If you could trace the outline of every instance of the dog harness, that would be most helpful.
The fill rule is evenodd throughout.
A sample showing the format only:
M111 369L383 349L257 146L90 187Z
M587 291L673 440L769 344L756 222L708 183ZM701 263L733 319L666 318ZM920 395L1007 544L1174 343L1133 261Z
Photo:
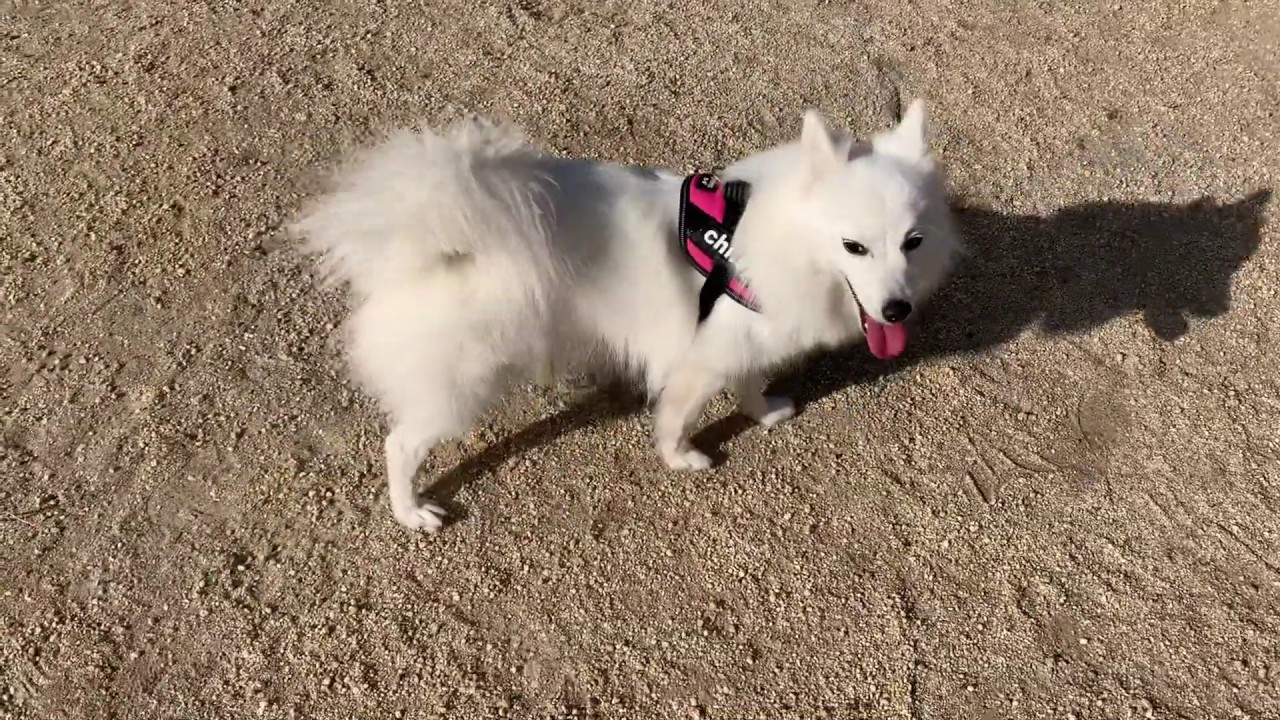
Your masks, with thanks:
M744 181L721 182L714 173L699 173L687 177L681 187L678 237L684 255L706 280L699 294L699 325L707 319L720 295L727 295L741 305L755 312L761 312L754 294L734 268L732 240L750 194L750 185Z

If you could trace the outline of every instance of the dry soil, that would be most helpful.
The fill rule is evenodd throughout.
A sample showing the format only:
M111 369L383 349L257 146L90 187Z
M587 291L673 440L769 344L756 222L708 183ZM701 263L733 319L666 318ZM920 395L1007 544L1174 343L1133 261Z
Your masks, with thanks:
M1059 2L926 0L689 2L672 0L314 1L0 1L0 351L3 430L0 463L0 711L2 718L998 718L1280 718L1280 253L1271 191L1280 180L1280 7L1275 0ZM689 170L711 168L798 132L801 108L812 104L863 135L888 124L903 100L928 98L938 147L959 197L970 255L931 310L907 358L880 364L861 347L819 359L780 382L807 403L796 420L767 432L746 425L719 399L698 442L721 454L719 468L701 476L666 472L647 444L647 415L627 398L568 388L523 390L470 436L433 456L427 472L459 519L438 536L413 536L392 523L380 475L380 418L345 379L335 337L344 298L319 290L280 232L348 150L395 126L479 112L512 118L551 151Z

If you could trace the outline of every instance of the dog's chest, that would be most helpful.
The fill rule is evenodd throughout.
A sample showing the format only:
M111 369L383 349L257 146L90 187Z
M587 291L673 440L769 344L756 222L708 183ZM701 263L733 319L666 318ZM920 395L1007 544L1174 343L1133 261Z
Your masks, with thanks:
M834 348L857 339L861 334L856 307L840 288L821 293L810 302L776 309L770 314L766 298L764 311L756 316L746 341L750 353L760 358L769 358L768 362L782 361L795 355L813 350Z

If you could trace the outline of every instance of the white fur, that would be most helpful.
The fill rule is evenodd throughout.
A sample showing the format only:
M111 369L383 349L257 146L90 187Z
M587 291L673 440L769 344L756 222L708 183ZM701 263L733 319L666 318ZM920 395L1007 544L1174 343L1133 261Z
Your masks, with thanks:
M672 469L706 469L711 461L688 443L689 429L710 399L727 386L734 390L743 411L766 426L785 420L795 412L790 400L762 395L768 372L803 353L856 340L861 334L858 301L874 318L890 297L921 304L943 280L959 247L933 161L928 155L923 104L914 102L899 125L872 138L873 153L851 156L849 140L831 135L816 112L806 113L800 139L747 158L722 174L752 182L752 196L734 238L734 257L763 307L756 315L723 296L701 328L696 323L700 276L684 259L676 240L679 175L665 172L547 156L510 130L476 120L441 135L428 130L399 132L358 159L331 194L317 202L294 228L332 281L349 283L355 303L347 327L352 375L377 398L391 421L385 449L393 515L405 526L436 531L444 511L417 498L413 477L432 446L462 434L513 382L603 362L642 378L656 404L654 438L661 457ZM899 248L903 237L913 227L925 232L924 245L908 255ZM854 238L871 250L863 257L850 256L841 242Z

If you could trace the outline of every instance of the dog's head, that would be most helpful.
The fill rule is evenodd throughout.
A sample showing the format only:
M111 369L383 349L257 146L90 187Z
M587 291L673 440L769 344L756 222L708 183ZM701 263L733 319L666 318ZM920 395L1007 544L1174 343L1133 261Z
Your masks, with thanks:
M805 113L800 141L805 166L802 193L807 206L805 239L821 268L830 268L846 284L857 306L870 351L879 358L894 358L904 350L907 337L906 324L948 274L960 245L936 165L928 147L925 109L922 100L912 102L897 125L880 133L864 144L831 135L817 111Z

